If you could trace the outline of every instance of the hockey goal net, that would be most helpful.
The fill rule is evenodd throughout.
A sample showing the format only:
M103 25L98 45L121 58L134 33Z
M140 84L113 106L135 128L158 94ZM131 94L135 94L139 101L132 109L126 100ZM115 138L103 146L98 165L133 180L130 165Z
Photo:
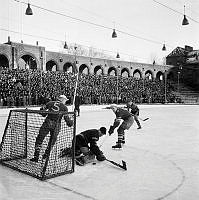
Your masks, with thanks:
M24 109L19 110L11 110L8 117L7 122L2 139L0 147L0 163L6 166L19 171L37 178L43 180L47 179L61 175L74 172L74 152L76 117L74 112L61 112L57 113L61 122L61 128L55 129L58 131L56 140L55 144L51 147L46 159L41 158L47 147L50 140L50 134L47 135L43 141L41 148L38 162L32 162L31 159L34 155L36 138L39 133L40 128L43 123L45 119L44 115L49 114L49 112L45 111L34 110ZM71 147L72 151L72 156L61 157L59 156L62 149ZM73 124L71 127L67 126L63 116L68 115L71 120L73 120ZM60 122L59 125L60 128Z

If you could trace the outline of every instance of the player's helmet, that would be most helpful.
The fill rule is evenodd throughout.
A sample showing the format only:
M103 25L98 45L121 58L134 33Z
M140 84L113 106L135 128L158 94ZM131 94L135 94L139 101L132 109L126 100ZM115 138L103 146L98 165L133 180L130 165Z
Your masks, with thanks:
M100 130L100 132L104 135L106 135L106 128L105 127L101 127Z

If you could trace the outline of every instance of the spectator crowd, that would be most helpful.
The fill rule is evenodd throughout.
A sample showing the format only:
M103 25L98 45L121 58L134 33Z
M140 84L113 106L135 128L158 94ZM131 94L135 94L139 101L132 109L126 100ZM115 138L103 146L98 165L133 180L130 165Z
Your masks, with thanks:
M0 71L0 106L14 107L32 105L40 105L45 103L50 100L54 100L59 94L65 94L69 99L69 104L72 104L73 100L76 82L78 78L77 92L81 98L81 104L105 104L116 103L121 104L125 103L130 99L137 103L165 103L165 99L169 103L174 103L176 98L173 92L173 89L169 82L165 85L165 81L144 79L137 79L133 77L111 76L93 75L79 74L79 75L68 72L47 71L33 70L4 69Z

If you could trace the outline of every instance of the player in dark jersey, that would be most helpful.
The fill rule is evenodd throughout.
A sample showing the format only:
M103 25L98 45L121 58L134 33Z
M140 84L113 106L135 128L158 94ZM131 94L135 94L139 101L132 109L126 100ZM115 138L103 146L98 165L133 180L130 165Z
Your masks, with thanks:
M112 126L110 126L109 131L109 135L111 135L114 131L115 128L119 126L118 130L117 128L118 136L118 142L117 140L116 145L112 146L112 148L122 148L121 144L123 143L124 145L125 141L125 133L124 131L129 129L132 125L134 121L134 119L130 112L122 108L118 107L115 105L111 105L109 108L115 113L116 117ZM120 126L120 124L121 120L122 122Z
M139 114L139 110L138 106L131 101L130 100L127 104L127 110L131 112L133 115L136 122L138 126L137 130L138 129L141 129L141 125L138 118Z
M76 163L83 166L86 161L87 158L87 160L91 159L88 157L93 157L92 155L96 156L96 159L99 161L103 161L107 158L103 155L103 153L99 148L97 144L97 141L100 139L98 138L106 134L106 128L104 127L100 127L100 129L92 129L86 130L76 135L75 141L75 151ZM67 148L62 150L60 157L63 157L71 153L70 149Z
M75 109L74 110L76 114L77 112L77 116L80 116L80 109L81 99L78 93L77 92L75 99Z
M38 162L40 151L41 150L43 141L47 134L50 132L50 139L48 143L48 145L42 158L45 159L50 150L50 146L52 148L55 143L57 138L57 134L58 134L61 127L61 119L58 114L51 113L47 114L45 113L41 115L45 117L47 117L40 128L39 133L36 139L35 146L35 148L34 157L30 160L34 162ZM65 104L68 99L67 98L65 95L60 95L57 99L56 101L49 101L47 104L40 108L40 110L48 111L53 112L58 112L63 111L68 112L68 109L66 105ZM68 115L64 115L64 119L66 123L69 127L73 125L73 121L70 119ZM58 130L55 131L55 127L56 129L58 126Z

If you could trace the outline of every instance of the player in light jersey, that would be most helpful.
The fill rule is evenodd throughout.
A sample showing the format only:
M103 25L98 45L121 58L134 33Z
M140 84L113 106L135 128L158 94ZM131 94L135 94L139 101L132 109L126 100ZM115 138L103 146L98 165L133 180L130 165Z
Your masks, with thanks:
M134 117L132 116L130 112L122 108L118 107L116 106L118 105L111 105L109 108L115 113L116 117L114 121L113 125L110 126L109 131L109 135L111 135L114 131L115 128L119 126L118 130L117 128L118 136L118 142L117 140L116 145L112 146L112 148L122 148L121 144L123 143L124 145L125 141L125 133L124 131L129 129L132 125L134 121ZM122 122L120 126L120 124L121 120Z

